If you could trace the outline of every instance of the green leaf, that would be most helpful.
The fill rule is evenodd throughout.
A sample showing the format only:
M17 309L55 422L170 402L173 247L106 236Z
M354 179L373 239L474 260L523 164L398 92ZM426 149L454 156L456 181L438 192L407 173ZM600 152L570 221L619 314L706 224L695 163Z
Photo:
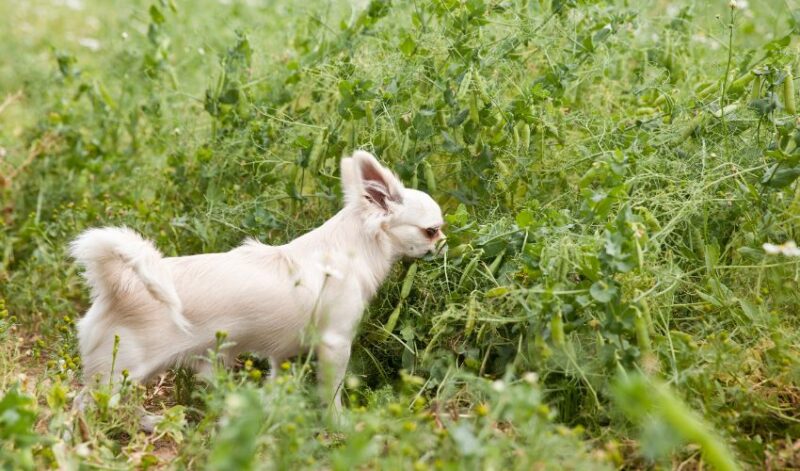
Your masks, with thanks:
M152 4L149 9L149 14L152 22L158 25L165 23L165 18L159 8Z
M598 302L603 304L608 303L616 296L618 291L615 284L601 280L592 284L590 291L591 296Z
M721 307L724 305L723 302L714 296L710 294L708 294L698 290L697 293L698 297L699 297L705 301L716 307Z
M469 215L464 204L462 202L458 207L455 213L450 213L445 216L446 221L450 225L458 227L465 225L469 219Z
M504 295L508 293L509 291L508 287L503 286L499 286L491 289L486 292L486 297L489 298L499 297Z
M20 391L18 386L14 384L6 393L0 401L0 438L2 442L7 440L20 446L30 446L38 441L38 435L33 429L37 416L35 410L35 402L34 398Z
M414 53L417 47L417 45L413 38L409 35L405 35L404 39L400 42L399 47L400 51L407 57L411 57Z
M785 168L781 168L779 164L775 164L767 170L761 181L761 184L767 187L777 189L785 188L794 182L800 175L800 166Z
M534 216L532 211L526 209L517 214L515 221L517 225L521 228L527 228L531 226L534 220Z

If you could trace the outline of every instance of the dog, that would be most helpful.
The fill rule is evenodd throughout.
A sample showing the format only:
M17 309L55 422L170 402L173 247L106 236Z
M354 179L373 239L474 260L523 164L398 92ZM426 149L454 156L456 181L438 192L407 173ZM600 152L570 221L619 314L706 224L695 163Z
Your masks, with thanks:
M401 258L419 258L434 252L443 240L441 207L426 192L405 188L396 176L367 151L359 151L341 161L341 178L345 204L339 212L321 226L282 246L270 246L251 239L229 252L164 258L152 243L126 227L93 228L84 232L70 244L70 255L85 269L84 277L91 290L92 305L77 325L84 380L118 381L125 369L128 379L142 384L171 366L185 365L201 375L210 374L211 363L201 357L216 345L216 332L225 331L232 346L219 353L226 366L242 352L250 352L269 359L273 378L278 365L289 358L314 348L318 361L318 383L322 397L337 412L342 411L341 385L345 375L353 342L363 311L387 276L393 264ZM119 337L118 350L114 356L115 335Z

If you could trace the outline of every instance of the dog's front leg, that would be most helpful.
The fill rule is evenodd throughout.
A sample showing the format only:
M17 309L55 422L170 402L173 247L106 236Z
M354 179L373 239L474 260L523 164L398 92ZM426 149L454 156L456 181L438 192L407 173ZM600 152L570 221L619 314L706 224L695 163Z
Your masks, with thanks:
M341 398L341 388L346 372L350 356L352 340L337 332L328 332L323 334L320 343L317 348L317 355L319 360L318 371L318 381L322 400L331 405L333 409L337 414L341 412L342 407Z

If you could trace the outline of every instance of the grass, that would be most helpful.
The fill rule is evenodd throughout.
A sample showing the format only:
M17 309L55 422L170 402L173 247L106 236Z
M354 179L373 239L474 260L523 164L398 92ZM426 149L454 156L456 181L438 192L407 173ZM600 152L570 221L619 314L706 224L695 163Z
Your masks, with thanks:
M5 468L116 468L539 469L663 468L774 469L800 467L797 448L800 438L800 264L795 256L766 254L761 245L800 239L800 130L794 108L800 25L796 1L770 0L732 8L726 2L425 0L414 2L216 2L36 1L0 4L0 302L0 462ZM399 264L364 316L346 383L347 410L340 423L329 423L314 394L313 358L286 362L273 382L262 359L243 357L233 371L218 370L208 384L195 382L187 371L172 371L153 385L94 390L95 405L80 413L71 407L81 383L74 324L88 306L87 290L64 250L69 239L90 226L127 224L143 233L169 255L229 250L248 235L276 245L315 227L339 208L338 159L356 147L371 149L409 185L430 192L445 210L450 250L443 260ZM152 435L137 430L140 408L167 416Z

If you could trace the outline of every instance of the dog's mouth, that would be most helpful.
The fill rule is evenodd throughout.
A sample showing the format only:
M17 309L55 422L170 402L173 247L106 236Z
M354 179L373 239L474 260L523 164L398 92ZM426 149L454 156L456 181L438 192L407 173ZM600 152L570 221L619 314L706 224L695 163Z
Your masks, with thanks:
M435 246L426 253L422 258L423 260L428 261L432 261L436 259L440 258L444 256L448 249L446 238L442 238L437 242Z

